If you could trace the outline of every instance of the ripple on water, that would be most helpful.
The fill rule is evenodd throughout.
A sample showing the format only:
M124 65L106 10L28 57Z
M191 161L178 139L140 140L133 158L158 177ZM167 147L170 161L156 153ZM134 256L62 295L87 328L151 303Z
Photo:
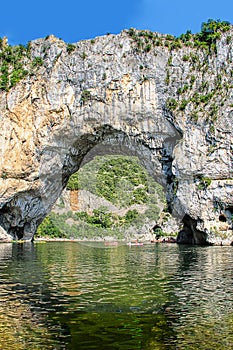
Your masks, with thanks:
M232 306L233 296L232 281L233 252L232 247L193 247L161 244L138 247L123 246L105 249L94 246L85 246L74 243L47 243L42 245L19 245L9 245L5 248L0 249L0 259L2 263L0 270L0 327L1 345L5 349L128 349L187 349L229 349L233 347L233 313Z

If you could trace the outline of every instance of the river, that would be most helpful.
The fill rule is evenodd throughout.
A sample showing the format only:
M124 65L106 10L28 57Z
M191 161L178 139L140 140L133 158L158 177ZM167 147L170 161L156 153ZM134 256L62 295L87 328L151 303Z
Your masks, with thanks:
M106 247L100 243L56 242L28 244L5 243L0 245L0 348L5 350L38 349L112 350L117 349L130 350L201 349L233 349L233 247L204 247L169 244L154 244L130 247L125 245Z

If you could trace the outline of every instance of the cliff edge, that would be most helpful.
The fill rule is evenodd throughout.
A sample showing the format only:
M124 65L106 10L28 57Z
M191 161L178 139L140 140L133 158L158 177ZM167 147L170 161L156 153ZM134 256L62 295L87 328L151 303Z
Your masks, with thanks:
M31 240L38 226L51 209L65 187L71 174L77 171L89 153L96 149L119 148L124 153L136 155L147 170L165 188L169 210L184 225L177 242L199 244L233 244L233 220L233 128L232 124L233 102L233 27L227 24L208 32L211 23L198 34L193 35L188 32L179 38L147 31L125 30L118 35L108 35L72 44L68 44L53 36L33 41L26 47L11 47L2 39L0 51L1 72L0 81L0 141L1 145L0 174L0 223L3 240L7 238Z

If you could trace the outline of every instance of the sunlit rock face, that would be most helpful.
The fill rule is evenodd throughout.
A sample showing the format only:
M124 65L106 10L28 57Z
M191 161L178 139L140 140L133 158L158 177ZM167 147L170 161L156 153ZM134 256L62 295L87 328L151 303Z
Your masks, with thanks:
M120 149L121 153L137 155L147 170L165 189L170 210L185 226L180 234L177 241L198 244L212 243L229 244L233 241L232 224L233 205L232 144L232 45L227 38L230 32L223 34L217 45L217 53L209 55L200 50L184 47L172 50L165 46L154 46L149 50L138 50L134 39L125 31L118 35L110 35L77 43L69 49L66 43L52 36L31 42L30 58L41 57L44 63L33 74L26 77L8 91L0 92L0 138L1 142L0 187L0 225L11 238L31 240L39 224L50 210L66 185L70 175L79 169L80 165L87 160L90 154L99 154L110 148ZM215 84L221 78L222 88L218 91ZM206 100L200 97L213 92L212 96ZM198 63L191 61L195 54L198 58ZM175 107L171 108L171 99L176 101ZM183 57L189 55L189 61Z

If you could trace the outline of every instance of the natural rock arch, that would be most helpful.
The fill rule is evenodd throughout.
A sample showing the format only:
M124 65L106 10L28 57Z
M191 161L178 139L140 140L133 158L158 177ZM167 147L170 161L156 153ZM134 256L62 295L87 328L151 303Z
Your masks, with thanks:
M80 165L95 154L109 154L111 147L117 154L136 155L147 170L159 183L166 187L168 178L171 174L171 168L172 150L179 136L176 130L169 122L165 121L163 134L157 132L156 129L142 135L128 135L121 130L117 130L108 125L104 125L92 132L73 139L66 143L60 140L60 135L63 139L63 134L56 135L53 145L45 147L41 156L38 181L40 182L40 187L17 193L1 210L1 226L16 239L24 239L29 240L33 238L33 235L38 225L51 209L65 187L70 176L79 169Z
M97 38L93 41L78 42L69 53L64 42L52 36L31 42L31 58L40 57L43 61L37 72L23 80L11 89L0 94L1 134L1 171L0 188L1 192L0 215L0 226L13 238L32 239L38 225L51 208L65 186L70 175L78 169L83 160L91 150L99 145L108 146L127 147L137 154L151 174L159 180L167 189L171 208L181 218L186 217L184 228L189 224L188 233L193 243L216 242L211 229L220 215L213 210L215 204L219 211L231 205L228 199L232 189L232 168L230 148L232 137L232 125L230 121L229 101L219 107L219 127L214 136L210 136L209 127L205 122L205 110L199 122L191 119L192 106L188 107L182 102L177 108L177 90L190 80L190 74L196 75L196 87L204 79L210 79L209 71L202 73L181 58L186 54L190 54L190 48L185 47L173 52L166 47L156 47L150 52L136 50L134 41L125 30L120 35ZM209 69L215 78L231 51L231 46L225 48L226 34L217 45L218 52L217 56L209 59ZM211 161L209 155L215 141L222 150L221 154L213 151ZM205 179L212 178L211 184L207 189ZM170 192L172 181L176 187L174 193ZM226 242L233 240L232 235L227 235ZM205 56L200 51L200 61ZM192 86L187 94L192 94ZM224 134L224 142L220 139Z

